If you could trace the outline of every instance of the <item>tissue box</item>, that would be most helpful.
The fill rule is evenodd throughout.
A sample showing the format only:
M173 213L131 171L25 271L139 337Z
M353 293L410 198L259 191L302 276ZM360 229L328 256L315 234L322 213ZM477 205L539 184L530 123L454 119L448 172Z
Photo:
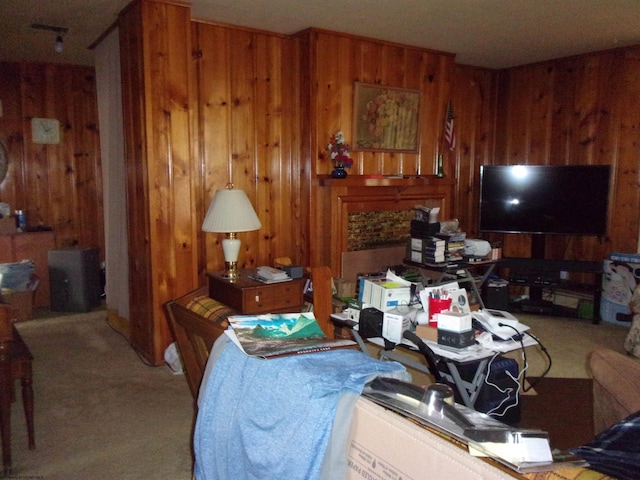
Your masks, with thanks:
M448 310L437 314L437 324L439 329L441 329L453 332L464 332L472 330L472 318L470 314Z
M470 314L461 312L451 311L445 311L438 314L437 320L438 324L438 344L455 348L464 348L475 344L475 332L472 327L472 319Z

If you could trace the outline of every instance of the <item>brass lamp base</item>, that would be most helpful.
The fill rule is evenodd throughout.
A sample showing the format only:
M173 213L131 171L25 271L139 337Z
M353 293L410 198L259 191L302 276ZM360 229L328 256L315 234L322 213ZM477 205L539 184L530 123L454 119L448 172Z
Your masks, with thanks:
M237 279L239 275L237 267L238 261L233 261L235 262L225 262L225 270L222 274L221 276L230 280L231 281L233 281Z

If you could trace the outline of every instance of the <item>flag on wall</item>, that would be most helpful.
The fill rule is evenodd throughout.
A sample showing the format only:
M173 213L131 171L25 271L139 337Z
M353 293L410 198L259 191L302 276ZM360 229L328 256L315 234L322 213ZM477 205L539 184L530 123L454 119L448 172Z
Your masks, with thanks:
M447 108L445 128L444 135L445 141L448 143L450 151L454 149L456 144L456 138L454 128L454 118L452 104L449 100Z

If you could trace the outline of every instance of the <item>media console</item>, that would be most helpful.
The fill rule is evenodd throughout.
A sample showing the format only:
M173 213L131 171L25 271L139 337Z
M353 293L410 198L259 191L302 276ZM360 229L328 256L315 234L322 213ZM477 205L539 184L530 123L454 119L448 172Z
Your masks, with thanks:
M593 294L594 300L594 310L593 323L596 324L600 321L599 317L603 266L602 262L589 261L507 257L500 260L499 269L509 269L508 278L511 285L529 286L529 301L522 304L522 310L530 313L549 314L553 313L553 304L543 301L542 294L543 289L570 288L576 285L561 278L561 272L581 273L592 274L594 278L593 283L587 285Z

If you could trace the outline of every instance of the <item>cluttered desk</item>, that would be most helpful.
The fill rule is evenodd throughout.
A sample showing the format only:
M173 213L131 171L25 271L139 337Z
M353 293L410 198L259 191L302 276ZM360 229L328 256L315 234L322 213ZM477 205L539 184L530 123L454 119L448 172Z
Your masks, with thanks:
M379 354L381 359L397 361L420 372L434 375L436 381L443 379L454 386L462 404L470 408L476 408L476 403L494 364L503 371L509 371L511 382L509 393L502 398L502 408L517 403L520 386L517 369L513 372L514 364L509 363L509 369L505 369L503 359L498 360L502 354L538 345L538 340L528 333L528 327L520 323L514 327L522 334L503 339L495 339L487 332L477 332L474 343L464 348L456 348L440 344L433 338L434 328L417 326L413 335L406 335L399 344L392 344L382 336L360 335L360 324L349 317L349 311L331 315L335 326L349 328L362 350L367 352L366 341L382 348ZM424 344L432 353L432 365L422 363L398 352L404 349L422 353L416 338ZM493 413L502 410L496 406L484 413Z

